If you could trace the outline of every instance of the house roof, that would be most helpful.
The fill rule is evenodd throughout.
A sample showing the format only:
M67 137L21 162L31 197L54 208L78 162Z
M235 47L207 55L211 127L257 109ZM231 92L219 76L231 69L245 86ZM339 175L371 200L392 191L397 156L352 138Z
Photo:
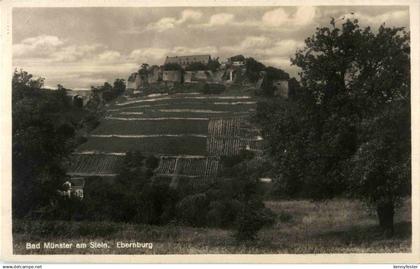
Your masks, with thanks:
M70 180L71 184L72 182L72 187L82 187L85 185L85 181L84 178L80 177L72 177Z
M196 62L209 61L211 57L210 55L206 54L204 55L197 55L179 56L167 56L165 62L165 64L170 63L178 63L183 61L188 62Z

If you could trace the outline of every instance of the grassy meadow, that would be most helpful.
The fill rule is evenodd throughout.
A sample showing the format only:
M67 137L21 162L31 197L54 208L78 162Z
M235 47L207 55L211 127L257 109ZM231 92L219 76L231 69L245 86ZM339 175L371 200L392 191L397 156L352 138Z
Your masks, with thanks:
M130 135L171 134L202 134L206 135L207 133L208 120L158 120L160 121L152 120L134 120L130 121L106 119L91 134L107 134ZM136 118L131 115L123 115L125 117Z
M167 102L155 104L133 104L122 106L113 106L109 109L113 109L110 111L119 111L142 112L147 111L151 109L183 109L187 108L192 109L203 109L219 111L224 111L241 112L256 108L256 104L248 103L253 101L248 100L238 101L231 101L219 100L214 102L210 102L206 100L200 100L188 101L178 100L175 102Z
M258 239L245 243L237 243L232 236L233 231L220 229L187 227L175 224L163 226L139 225L123 223L93 222L68 222L56 221L46 222L14 220L13 226L15 254L131 254L212 254L293 253L301 254L306 253L374 253L409 252L411 248L411 211L410 200L406 200L401 209L397 210L395 220L395 235L391 238L387 238L378 231L376 215L369 211L360 202L343 199L336 199L331 201L321 202L311 202L306 200L280 201L266 201L266 205L276 213L276 222L273 226L264 228L259 232ZM25 242L38 243L36 242L73 243L106 242L110 248L62 249L25 250ZM118 241L127 242L146 242L153 243L153 248L133 248L123 249L115 247Z
M131 150L138 150L145 154L157 154L180 155L202 155L206 154L206 138L189 136L184 136L182 137L148 137L140 139L135 138L107 137L92 137L78 148L79 151L90 151L94 150L104 152L127 152Z

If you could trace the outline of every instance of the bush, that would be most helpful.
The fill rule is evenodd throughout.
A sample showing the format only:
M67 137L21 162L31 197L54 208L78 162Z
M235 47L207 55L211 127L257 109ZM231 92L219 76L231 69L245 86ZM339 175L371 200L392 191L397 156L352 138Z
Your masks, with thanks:
M136 216L135 221L139 223L144 223L158 225L163 225L168 223L174 219L176 210L175 209L176 202L178 201L178 196L176 191L170 187L167 181L161 181L156 177L153 182L146 184L139 195L138 201L136 204Z
M160 159L154 156L155 155L151 155L147 157L145 163L146 168L153 170L157 168L159 164Z
M210 203L206 218L207 220L207 225L213 227L217 227L228 228L234 226L235 221L240 210L242 206L241 202L235 199L227 199L222 201L215 200Z
M265 208L263 204L259 201L252 200L245 204L238 216L236 223L236 231L234 235L235 239L239 241L244 241L255 240L259 230L267 225L272 225L275 220L275 216L273 212L269 209Z
M202 193L190 195L184 198L178 203L176 208L179 219L182 223L193 226L198 226L198 227L206 225L206 216L208 204L208 198L206 194Z

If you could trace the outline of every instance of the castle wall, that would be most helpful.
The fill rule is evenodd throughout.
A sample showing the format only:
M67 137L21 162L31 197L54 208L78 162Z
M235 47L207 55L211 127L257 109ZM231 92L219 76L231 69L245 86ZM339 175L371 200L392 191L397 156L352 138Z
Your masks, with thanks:
M163 71L162 78L163 81L168 82L181 82L182 80L182 76L181 71L175 70L170 70L166 71Z

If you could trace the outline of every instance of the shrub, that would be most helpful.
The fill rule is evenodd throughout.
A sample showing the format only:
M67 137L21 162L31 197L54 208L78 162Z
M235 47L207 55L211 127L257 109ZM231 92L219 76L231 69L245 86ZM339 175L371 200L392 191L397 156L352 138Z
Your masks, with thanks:
M139 223L145 223L149 224L162 225L167 223L174 219L176 210L175 209L176 202L178 201L178 197L177 193L174 189L170 188L167 181L161 181L156 177L153 182L146 184L138 195L138 201L136 204L136 216L135 221Z
M275 219L274 214L270 209L265 208L263 204L259 201L252 200L245 204L245 205L240 212L237 219L236 231L234 235L235 239L239 241L245 241L254 240L257 235L259 230L265 226L273 224Z
M206 226L206 217L208 202L208 198L206 194L202 193L197 194L189 195L184 198L178 203L176 208L177 210L177 214L181 222L189 225L196 226Z
M239 200L233 199L226 199L222 201L215 200L210 203L206 218L207 220L207 225L213 227L219 227L228 228L233 226L239 212L242 206Z
M158 158L153 155L151 155L147 157L145 163L146 168L153 170L157 168L159 165L159 160L160 162L159 158Z

